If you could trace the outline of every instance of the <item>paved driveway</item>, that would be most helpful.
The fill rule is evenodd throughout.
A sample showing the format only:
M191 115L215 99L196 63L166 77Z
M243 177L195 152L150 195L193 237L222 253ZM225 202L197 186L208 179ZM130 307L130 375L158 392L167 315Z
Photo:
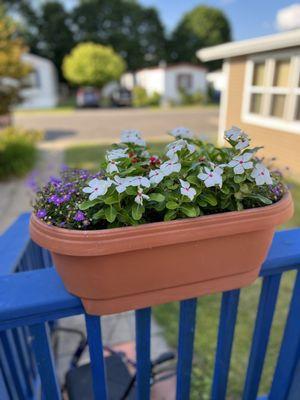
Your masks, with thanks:
M90 141L104 143L110 143L116 140L119 136L120 131L124 129L138 129L142 131L147 140L165 140L167 131L177 126L184 126L188 127L198 134L204 134L212 138L216 138L218 118L218 109L213 107L190 107L186 108L162 109L119 109L97 110L79 110L72 112L26 112L17 113L15 117L16 124L26 128L35 128L44 130L46 134L45 138L48 146L52 148L59 147L63 147L77 143Z

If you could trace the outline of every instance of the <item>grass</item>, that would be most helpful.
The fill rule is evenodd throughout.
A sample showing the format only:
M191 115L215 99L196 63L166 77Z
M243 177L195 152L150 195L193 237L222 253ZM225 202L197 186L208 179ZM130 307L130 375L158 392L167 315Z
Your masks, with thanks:
M204 296L198 300L197 315L197 326L195 338L194 364L193 371L191 400L205 400L210 398L210 392L214 362L221 295ZM238 319L236 327L228 389L227 400L236 400L241 398L253 329L261 286L261 281L259 278L254 284L242 290L240 299ZM268 393L270 387L286 317L295 275L293 271L284 274L282 279L267 355L260 387L260 394ZM65 151L65 162L72 167L88 168L97 169L103 157L108 146L96 145L73 146ZM178 303L171 303L153 308L153 312L157 321L163 329L167 341L171 347L177 348L178 328L178 314L179 310ZM280 228L288 228L300 226L300 183L291 183L291 189L295 204L295 214L292 220ZM166 144L158 143L151 146L155 152L160 153Z

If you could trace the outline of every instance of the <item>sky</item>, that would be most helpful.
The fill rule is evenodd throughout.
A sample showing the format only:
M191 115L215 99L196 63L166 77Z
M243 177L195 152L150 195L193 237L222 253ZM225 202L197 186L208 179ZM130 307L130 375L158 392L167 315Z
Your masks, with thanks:
M168 32L171 32L183 15L195 7L202 4L219 8L226 14L231 23L233 40L240 40L275 33L281 30L289 28L300 27L300 1L292 0L208 0L204 1L198 0L139 0L140 3L146 6L153 6L158 9L162 20ZM79 0L65 0L62 2L70 8Z

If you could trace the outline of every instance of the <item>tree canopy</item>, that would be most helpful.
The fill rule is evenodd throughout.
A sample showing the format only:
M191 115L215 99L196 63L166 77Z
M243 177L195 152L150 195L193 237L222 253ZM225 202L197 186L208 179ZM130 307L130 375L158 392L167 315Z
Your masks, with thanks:
M30 71L30 67L22 61L21 57L25 49L23 42L17 35L17 28L12 19L5 14L2 8L0 8L0 115L8 113L12 104L17 103L20 99L20 90L23 86L23 79Z
M201 48L220 44L231 40L231 33L230 24L227 18L221 10L211 7L201 5L184 15L173 32L168 47L168 57L169 61L176 61L197 62L196 51ZM211 66L216 66L216 64L211 64Z
M101 45L93 43L83 43L77 45L70 54L66 56L63 62L63 72L66 79L74 84L84 86L95 86L101 88L107 83L114 80L118 80L125 69L125 63L121 57L113 51L111 47Z

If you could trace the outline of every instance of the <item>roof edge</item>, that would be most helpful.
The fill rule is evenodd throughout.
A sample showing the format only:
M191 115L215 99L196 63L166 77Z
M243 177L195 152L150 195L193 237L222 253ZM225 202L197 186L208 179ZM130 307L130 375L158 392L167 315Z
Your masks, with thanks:
M267 51L296 46L300 45L300 29L296 29L291 31L244 40L235 42L231 42L198 50L196 54L199 59L204 62L222 59Z

